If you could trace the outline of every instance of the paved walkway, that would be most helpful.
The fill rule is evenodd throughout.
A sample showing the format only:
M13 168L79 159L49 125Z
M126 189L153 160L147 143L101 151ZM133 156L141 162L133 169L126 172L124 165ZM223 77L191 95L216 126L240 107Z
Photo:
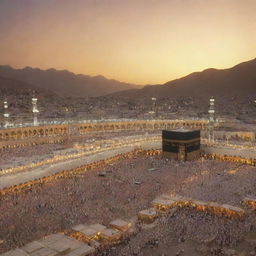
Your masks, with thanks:
M117 154L130 152L139 147L137 146L126 146L126 147L110 150L94 154L76 159L66 161L31 169L27 171L21 172L0 177L0 189L3 189L4 187L8 187L22 183L32 180L51 175L62 171L71 169L97 161L99 161L117 155ZM140 146L144 149L158 149L162 146L160 142L143 142Z
M108 150L87 156L82 157L78 159L74 159L61 162L53 164L50 164L36 168L14 174L5 175L0 177L0 189L3 189L4 187L8 187L22 183L32 180L47 176L60 172L64 170L68 170L97 161L99 161L117 155L117 154L130 152L139 147L137 146L124 146L126 147ZM230 155L237 155L242 157L251 158L256 158L256 150L250 151L252 150L236 150L228 148L210 147L206 147L202 146L202 149L209 153L214 153ZM146 149L161 149L161 141L157 142L143 142L140 144L141 148Z

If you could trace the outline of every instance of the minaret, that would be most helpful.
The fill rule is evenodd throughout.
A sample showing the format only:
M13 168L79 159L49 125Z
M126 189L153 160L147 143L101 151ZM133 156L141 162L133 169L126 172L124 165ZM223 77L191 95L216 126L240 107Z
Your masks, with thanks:
M209 113L208 128L208 136L209 140L214 139L213 137L213 133L215 120L215 100L212 96L209 101L210 107L209 105L208 115Z
M152 118L155 118L156 116L156 98L154 97L152 97L152 109L151 114L152 112Z
M33 96L32 99L32 105L33 119L33 123L35 126L38 125L38 115L39 111L37 107L37 103L38 99L37 98Z
M4 127L8 127L9 125L9 117L10 115L8 109L8 103L6 98L4 101L4 115L3 113L4 119Z

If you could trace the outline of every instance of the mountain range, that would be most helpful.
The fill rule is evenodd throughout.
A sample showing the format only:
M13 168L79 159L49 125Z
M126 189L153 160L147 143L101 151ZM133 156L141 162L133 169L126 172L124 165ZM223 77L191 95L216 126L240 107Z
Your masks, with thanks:
M256 96L256 57L255 59L239 64L231 68L219 70L220 69L207 69L201 72L196 72L182 78L170 81L162 85L153 85L145 86L141 89L118 92L112 95L120 97L160 97L158 98L167 97L177 97L182 96L186 97L190 96L195 97L209 97L213 96L217 97L222 96L226 97L243 96Z
M132 84L125 83L114 80L108 79L102 76L92 76L77 74L64 70L59 71L54 69L43 70L36 68L27 67L22 69L15 69L9 66L0 66L0 88L22 88L34 90L42 90L51 91L60 96L83 97L93 97L109 95L112 97L130 98L159 97L157 98L168 97L177 97L181 96L188 97L198 97L223 96L227 97L242 96L256 96L256 58L242 63L228 69L207 69L201 72L195 72L182 78L170 81L162 85L149 85L142 87Z
M83 97L95 97L113 93L118 91L125 90L133 88L137 88L140 86L127 83L120 82L112 79L108 79L103 76L91 76L79 74L75 74L66 70L59 70L53 69L43 70L36 68L27 67L22 69L15 69L9 66L2 65L0 68L0 77L9 79L5 85L1 82L0 86L13 87L18 86L17 82L20 81L20 87L25 88L26 86L26 89L30 87L33 90L38 90L40 89L49 90L55 93L60 96ZM12 85L11 80L14 80Z

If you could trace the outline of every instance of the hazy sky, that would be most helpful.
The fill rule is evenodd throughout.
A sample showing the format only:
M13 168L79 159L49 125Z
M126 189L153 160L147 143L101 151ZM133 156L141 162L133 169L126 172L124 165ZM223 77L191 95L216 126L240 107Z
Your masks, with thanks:
M162 83L182 76L192 72L202 70L210 67L225 68L256 57L256 0L0 0L0 64L7 64L17 68L28 66L43 68L67 69L76 73L95 75L101 74L107 77L129 82L144 84Z

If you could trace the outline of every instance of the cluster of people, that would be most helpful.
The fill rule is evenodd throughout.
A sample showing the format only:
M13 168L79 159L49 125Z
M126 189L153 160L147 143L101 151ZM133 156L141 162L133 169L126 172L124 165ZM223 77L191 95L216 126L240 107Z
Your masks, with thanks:
M100 162L85 172L79 171L60 179L53 179L45 183L38 184L30 189L14 193L3 195L0 199L0 253L53 233L63 231L81 223L86 224L100 223L106 226L112 219L120 218L128 220L136 216L139 211L149 208L153 199L162 194L167 193L177 194L198 200L239 205L243 197L254 192L256 182L255 167L232 162L226 162L215 160L200 159L189 162L181 162L164 158L153 151L148 155L139 150L137 153L118 157L106 163ZM166 243L173 238L182 239L190 239L201 242L206 239L210 240L212 236L216 246L235 246L252 226L255 221L255 216L249 217L243 221L224 219L205 213L194 213L186 209L180 209L174 215L164 218L156 227L154 232L146 231L132 239L126 246L121 245L116 250L119 254L115 254L115 250L111 251L112 255L140 255L150 241L166 239ZM235 173L230 174L226 170L237 169Z

